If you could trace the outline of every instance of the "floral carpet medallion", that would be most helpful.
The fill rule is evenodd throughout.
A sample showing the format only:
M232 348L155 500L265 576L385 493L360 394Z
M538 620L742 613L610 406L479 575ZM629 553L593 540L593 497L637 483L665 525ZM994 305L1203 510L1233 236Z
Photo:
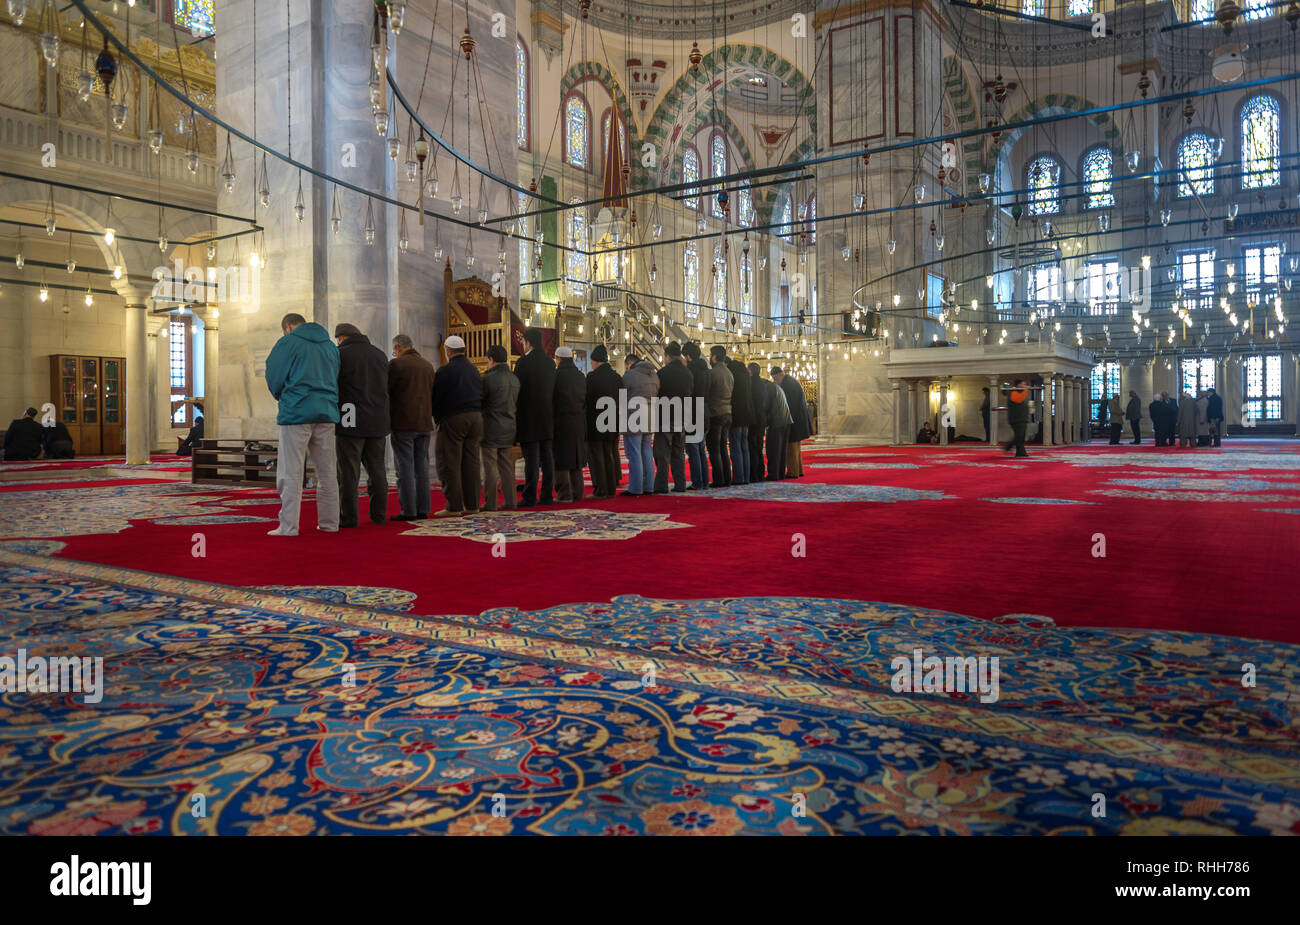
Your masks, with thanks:
M457 518L434 518L416 522L415 528L404 531L403 536L432 536L455 537L486 543L495 543L503 538L507 541L545 540L554 539L617 540L631 539L645 532L691 527L688 523L670 520L667 514L630 512L580 508L547 510L532 508L527 510L488 512Z
M1237 477L1229 478L1168 476L1166 477L1109 479L1106 484L1129 486L1135 488L1165 490L1212 490L1234 492L1256 492L1273 490L1300 491L1300 484L1292 482L1271 481L1263 478Z
M131 520L173 517L185 515L208 515L224 513L224 507L206 504L222 493L218 490L196 488L187 483L143 484L5 492L0 507L0 538L19 537L61 537L66 535L117 533L129 528Z
M23 553L32 555L54 556L68 545L62 541L44 540L5 540L0 542L0 551L5 551Z
M1064 629L1031 616L988 621L897 605L811 598L662 601L632 596L532 613L502 608L474 617L422 617L5 552L0 552L0 650L104 656L103 702L89 705L79 694L0 694L0 832L7 834L805 834L1259 834L1300 832L1300 760L1297 755L1300 647L1194 634ZM918 649L941 656L1000 656L1001 699L983 704L974 693L894 693L890 660ZM1240 665L1257 665L1257 687L1242 688ZM206 796L207 818L188 812L194 793ZM1097 791L1109 798L1106 817L1090 814Z
M254 589L286 596L342 604L370 609L380 609L400 611L410 611L417 597L415 593L398 589L366 586L292 586L270 585Z
M1093 467L1120 467L1198 469L1220 472L1262 469L1291 470L1300 469L1300 454L1263 452L1256 450L1219 451L1211 449L1171 449L1147 452L1113 453L1056 453L1048 457L1074 466Z
M798 480L756 482L745 485L687 493L678 497L689 498L705 498L807 503L862 502L888 502L951 499L941 491L891 486L815 483Z
M1096 503L1086 501L1033 497L986 497L978 500L998 503L1032 505L1068 505L1091 504Z
M1091 489L1090 493L1112 497L1145 500L1256 503L1290 501L1296 500L1295 495L1234 493L1230 491L1204 491L1149 489Z

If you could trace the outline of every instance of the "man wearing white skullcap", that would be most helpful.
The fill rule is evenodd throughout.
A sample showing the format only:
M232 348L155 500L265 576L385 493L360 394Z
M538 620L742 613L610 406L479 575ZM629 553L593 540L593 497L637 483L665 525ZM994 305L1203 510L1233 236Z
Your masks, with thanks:
M481 376L467 358L464 339L453 334L444 341L450 360L436 371L433 387L432 412L439 433L435 448L439 471L444 479L443 491L446 501L445 507L432 516L449 517L478 513L481 488L480 457L483 428L482 408L483 390Z

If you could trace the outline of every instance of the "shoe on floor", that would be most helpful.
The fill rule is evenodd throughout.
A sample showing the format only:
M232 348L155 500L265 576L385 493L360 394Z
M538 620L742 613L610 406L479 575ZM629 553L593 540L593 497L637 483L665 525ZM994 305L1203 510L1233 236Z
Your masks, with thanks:
M331 528L323 527L319 525L317 527L318 531L329 533L334 533L338 532L339 528L337 527Z
M536 501L525 499L520 499L517 506L520 508L528 508L536 506Z
M395 522L408 522L416 520L418 515L400 513L397 515L392 515L388 520Z
M468 516L469 515L475 515L480 513L480 509L466 509L463 513Z
M267 532L267 536L297 536L297 533L282 533L279 527Z
M434 517L439 518L460 517L465 515L465 511L452 511L447 509L443 509L431 515Z

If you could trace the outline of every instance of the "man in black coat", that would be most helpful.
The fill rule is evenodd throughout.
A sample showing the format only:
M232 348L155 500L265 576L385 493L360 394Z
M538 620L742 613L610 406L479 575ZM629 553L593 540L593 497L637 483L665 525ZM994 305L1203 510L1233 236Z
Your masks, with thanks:
M14 461L35 460L39 458L42 450L43 427L36 421L37 409L30 407L25 410L23 417L14 420L6 431L3 446L4 461Z
M573 361L571 347L560 347L555 351L558 361L553 390L554 458L556 501L565 502L582 502L584 493L582 470L586 462L586 378Z
M761 378L760 369L757 363L750 363L747 369L752 410L753 412L748 434L749 448L749 481L753 482L764 481L766 474L766 468L763 453L764 439L769 413L769 396Z
M773 481L785 478L788 443L787 439L792 420L790 409L784 391L772 380L760 380L767 395L767 405L768 411L766 441L767 447L766 472L766 480Z
M1141 417L1141 403L1135 390L1129 390L1129 401L1125 409L1125 417L1129 422L1134 438L1131 444L1136 445L1141 443L1140 421Z
M390 431L390 410L388 388L388 359L383 350L373 345L359 329L347 322L336 325L334 335L339 348L340 365L338 379L340 422L335 431L338 488L340 502L339 527L358 527L358 487L362 465L366 471L370 521L375 524L385 524L387 517L388 491L385 459L386 439Z
M687 366L693 377L692 398L694 404L703 408L708 394L710 370L708 364L702 357L698 343L690 342L681 347L686 360ZM690 464L691 489L701 490L709 487L708 455L705 442L686 443L686 454Z
M806 400L801 386L797 379L783 372L780 367L773 367L772 378L781 389L786 398L792 420L787 437L786 464L787 471L784 475L789 478L798 478L803 476L801 453L801 442L811 436L811 428L808 415Z
M685 408L692 401L693 377L683 359L681 346L674 340L665 347L663 366L659 372L659 398L670 400L659 404L665 410L657 421L654 442L654 452L656 469L655 494L668 492L669 471L671 471L673 483L672 492L686 492L686 477L684 420ZM675 409L680 417L672 417Z
M1151 418L1154 435L1155 446L1160 447L1165 446L1165 413L1161 398L1155 397L1148 407L1148 411Z
M56 421L49 426L43 428L44 454L45 459L75 459L75 450L71 436L66 426L61 421ZM200 435L203 418L199 417L195 423L200 429Z
M614 497L621 475L618 450L617 412L619 392L623 387L622 378L608 363L608 354L604 345L598 345L589 356L594 366L586 381L586 433L588 460L593 488L593 499ZM602 429L601 422L608 419L611 401L614 415L614 428Z
M1207 390L1208 399L1207 412L1207 420L1211 428L1212 440L1212 446L1220 447L1224 430L1225 420L1222 397L1217 394L1215 388L1211 386Z
M516 362L515 373L520 385L517 407L517 439L520 445L524 462L525 477L520 506L547 505L552 503L555 477L554 450L554 394L557 372L555 363L544 351L541 329L529 328L523 336L530 349ZM541 472L540 495L538 489L538 468Z
M733 374L732 413L730 444L733 485L744 485L751 481L751 459L749 434L754 422L755 413L752 399L750 375L744 364L733 358L727 358L726 365Z
M482 400L483 388L481 375L468 360L466 342L458 335L452 335L444 342L449 358L435 373L432 403L432 412L437 428L436 453L439 471L444 477L443 492L447 506L432 516L449 517L478 513L481 494L481 444L483 436Z

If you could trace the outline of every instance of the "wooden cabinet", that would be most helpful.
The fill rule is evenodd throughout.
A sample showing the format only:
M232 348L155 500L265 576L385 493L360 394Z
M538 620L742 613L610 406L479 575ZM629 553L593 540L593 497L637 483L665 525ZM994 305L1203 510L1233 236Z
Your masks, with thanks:
M125 360L119 357L92 357L54 354L51 358L51 400L56 409L56 416L69 430L77 456L119 455L124 451L125 399Z

